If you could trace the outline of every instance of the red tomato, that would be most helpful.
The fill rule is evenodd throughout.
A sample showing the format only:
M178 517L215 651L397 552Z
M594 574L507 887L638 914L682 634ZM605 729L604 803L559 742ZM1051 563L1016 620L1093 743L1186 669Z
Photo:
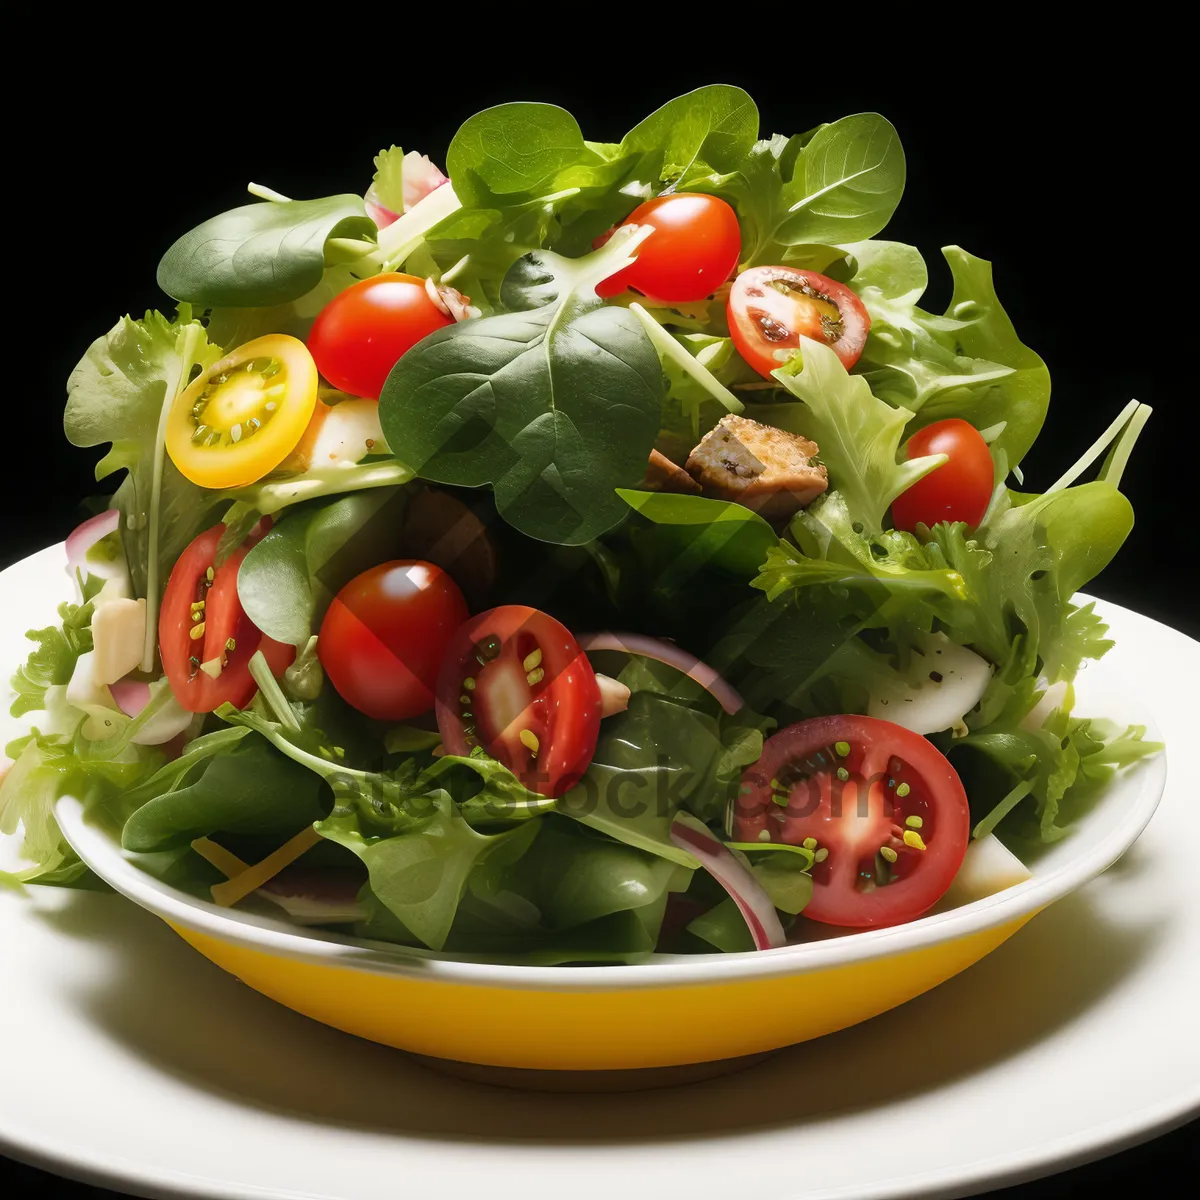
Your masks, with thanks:
M356 396L377 399L392 368L403 354L427 335L455 322L439 309L429 297L422 279L405 274L387 273L359 281L333 298L318 314L306 342L321 375L336 388Z
M637 260L596 287L601 297L612 297L630 287L655 300L678 303L700 301L713 293L736 268L741 246L740 229L735 211L723 200L704 194L676 193L651 199L634 210L622 225L650 225L655 229L636 250Z
M457 633L446 654L437 693L437 721L446 751L463 756L477 745L510 768L529 790L551 797L560 796L582 777L594 754L600 723L600 693L593 669L571 633L555 619L536 609L508 604L473 617Z
M860 357L872 321L860 298L843 285L819 273L780 266L764 266L742 272L733 284L727 306L728 325L735 347L748 364L765 377L789 360L800 346L799 336L828 343L848 370Z
M318 641L318 657L329 679L342 698L364 714L380 720L403 721L432 710L441 662L451 637L470 614L456 582L437 565L419 560L397 560L376 566L354 578L339 591L323 619Z
M892 519L896 528L912 532L920 522L930 527L939 522L964 522L973 528L982 520L991 498L994 482L994 466L987 444L974 426L959 418L951 418L929 425L912 436L906 445L906 457L910 459L944 453L949 460L911 486L892 503Z
M191 712L211 712L226 701L242 708L258 689L248 669L249 659L261 649L273 674L279 675L293 660L295 649L263 635L244 613L237 592L237 574L243 558L268 529L266 521L218 566L214 566L218 544L225 527L219 524L198 536L185 550L173 568L163 596L159 624L159 644L161 660L174 697L182 707ZM224 663L215 679L200 668L215 659ZM202 626L202 636L193 639L192 634ZM210 582L207 574L210 568L214 571Z
M928 739L889 722L856 714L813 718L783 729L766 741L761 759L744 773L734 817L734 831L737 841L771 841L813 847L819 860L813 865L813 895L803 916L834 925L854 927L890 926L916 918L942 897L960 868L971 832L967 797L955 769Z

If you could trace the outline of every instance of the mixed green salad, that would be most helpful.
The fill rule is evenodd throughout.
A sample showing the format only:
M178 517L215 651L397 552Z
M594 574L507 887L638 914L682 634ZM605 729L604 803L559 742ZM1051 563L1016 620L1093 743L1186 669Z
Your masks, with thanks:
M764 949L821 932L897 924L947 902L977 848L1060 838L1114 771L1155 750L1140 730L1074 715L1072 679L1111 645L1094 607L1071 598L1111 560L1134 523L1119 480L1149 408L1131 402L1061 478L1039 494L1025 489L1020 466L1045 420L1051 384L1044 362L1018 338L993 289L990 264L954 246L943 251L955 284L946 313L922 308L928 268L915 247L878 238L902 197L906 163L894 128L881 115L856 114L793 136L760 137L758 110L741 88L712 85L670 101L614 143L589 141L566 110L537 102L499 105L465 121L439 167L396 145L379 153L367 192L296 200L252 183L253 201L207 220L167 249L157 276L174 310L124 318L94 342L69 379L64 431L75 446L106 447L95 476L121 482L65 543L75 597L29 636L36 645L13 679L13 714L28 718L0 790L0 830L23 835L23 865L8 881L95 885L54 822L55 800L70 792L151 872L196 895L447 955L539 963L628 962L650 954Z

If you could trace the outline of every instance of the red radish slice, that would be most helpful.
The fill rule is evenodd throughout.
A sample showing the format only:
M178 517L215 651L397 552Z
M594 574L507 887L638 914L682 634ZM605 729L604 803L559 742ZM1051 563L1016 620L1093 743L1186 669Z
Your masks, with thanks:
M578 644L586 652L609 650L645 657L669 665L692 679L711 694L729 715L737 712L745 705L742 697L717 671L672 642L637 634L604 631L577 637Z
M447 177L427 156L410 150L404 156L402 163L402 197L405 211L409 211L427 195L450 181Z
M118 707L128 716L135 717L143 710L150 699L150 687L147 682L125 679L110 685L109 689Z
M735 855L705 826L697 820L678 813L672 824L670 835L672 842L695 856L704 868L729 895L746 922L757 950L777 948L786 944L786 936L773 903L761 885Z
M92 563L87 560L87 552L104 538L119 528L120 510L110 509L81 523L66 539L65 546L69 573L74 577L77 570L85 576L90 574L107 579L125 572L123 559L110 563Z

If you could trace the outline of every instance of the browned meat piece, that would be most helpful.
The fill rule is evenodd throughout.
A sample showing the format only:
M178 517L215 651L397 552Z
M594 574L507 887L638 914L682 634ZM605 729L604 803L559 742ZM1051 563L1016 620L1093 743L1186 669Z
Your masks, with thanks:
M701 487L686 471L657 450L651 449L645 475L639 486L643 490L664 492L700 494Z
M828 479L825 466L817 461L818 446L810 440L740 416L728 415L691 451L686 467L706 496L738 502L756 511L770 522L783 522L827 489Z

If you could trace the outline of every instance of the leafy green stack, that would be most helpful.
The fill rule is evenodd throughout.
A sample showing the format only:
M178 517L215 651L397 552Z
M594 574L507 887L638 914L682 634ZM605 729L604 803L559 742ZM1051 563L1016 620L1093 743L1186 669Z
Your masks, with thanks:
M743 768L759 756L764 732L799 715L864 710L873 694L903 685L924 638L937 630L988 659L994 673L981 703L938 740L968 781L980 829L1055 838L1100 781L1149 750L1140 733L1073 716L1069 683L1082 662L1107 650L1104 625L1070 597L1109 562L1133 524L1118 482L1146 410L1132 404L1072 471L1040 497L1007 488L1044 422L1051 387L1045 364L1019 340L994 293L989 265L957 248L946 249L955 289L945 315L922 310L927 268L915 247L875 239L901 199L906 165L893 127L879 115L855 115L797 136L760 139L757 108L741 89L715 85L671 101L614 143L587 142L571 115L549 104L506 104L469 118L448 149L450 183L377 232L358 196L294 202L278 196L220 215L178 241L159 266L159 284L181 303L177 318L124 319L92 348L70 379L66 434L78 446L113 442L96 475L129 469L115 499L136 591L154 607L176 556L198 532L223 518L231 547L265 514L278 524L244 559L238 593L262 631L303 651L282 690L267 678L252 708L218 710L178 759L134 743L139 717L103 740L90 739L63 695L77 657L89 648L89 605L65 607L15 681L19 714L47 708L42 730L8 747L16 763L0 796L0 828L24 822L30 880L73 883L85 874L54 828L51 803L63 788L83 796L155 870L196 889L219 878L188 847L208 835L252 859L314 821L324 840L309 857L332 874L363 864L360 930L402 943L521 961L625 961L660 946L670 895L684 894L689 932L669 934L676 949L746 948L740 920L668 832L679 811L719 828ZM668 636L717 665L748 699L736 718L673 672L628 665L629 711L608 720L586 779L556 802L526 791L504 767L485 758L433 757L437 737L415 727L380 728L354 714L311 672L311 640L334 591L357 571L397 551L409 503L429 484L491 491L497 541L510 568L487 599L537 604L578 627L584 621ZM399 268L460 289L483 315L428 336L398 362L378 409L393 456L266 480L234 493L207 492L185 481L163 456L159 410L198 365L262 332L304 333L324 302L357 278ZM872 331L853 374L817 342L765 382L732 349L722 291L706 302L675 307L629 296L604 304L592 289L636 252L636 236L592 247L642 200L668 189L715 194L734 206L742 228L742 267L785 264L818 271L849 286L867 306ZM738 504L638 490L651 448L678 458L730 411L816 440L832 487L780 533ZM996 491L982 524L903 532L890 527L888 506L931 465L903 460L905 438L944 417L961 417L985 434L995 463ZM800 912L811 884L804 855L750 855L750 865L783 912ZM401 151L379 158L376 194L394 187ZM651 802L622 807L615 783L634 783ZM1073 482L1109 446L1098 479Z

